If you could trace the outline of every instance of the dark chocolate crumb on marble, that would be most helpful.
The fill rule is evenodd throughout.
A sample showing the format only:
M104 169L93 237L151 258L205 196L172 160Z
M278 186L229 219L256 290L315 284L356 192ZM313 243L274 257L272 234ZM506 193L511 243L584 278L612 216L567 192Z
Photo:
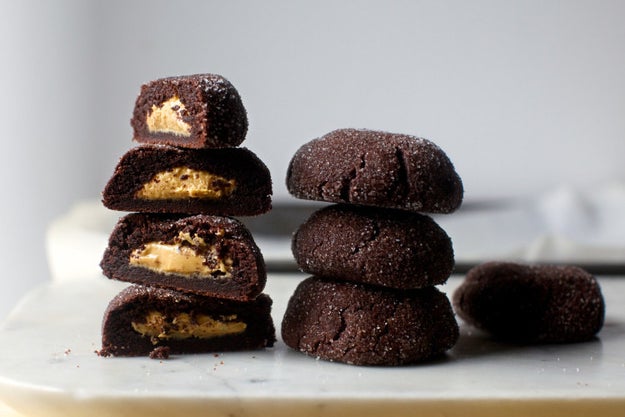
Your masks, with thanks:
M149 357L151 359L157 359L164 360L169 359L170 355L170 351L171 349L167 346L159 346L150 352Z

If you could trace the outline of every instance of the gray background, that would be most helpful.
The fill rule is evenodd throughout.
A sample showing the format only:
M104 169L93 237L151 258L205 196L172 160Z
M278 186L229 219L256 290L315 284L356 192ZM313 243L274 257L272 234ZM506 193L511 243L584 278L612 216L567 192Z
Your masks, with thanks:
M250 128L246 144L271 167L277 201L289 200L283 182L289 158L301 144L338 127L360 127L414 134L432 139L448 153L464 181L467 201L511 197L524 199L563 184L582 188L625 179L625 128L625 2L621 1L258 1L116 1L96 2L64 0L55 2L3 1L0 7L0 73L1 173L3 194L1 251L3 289L0 293L1 318L24 292L48 278L43 239L46 225L81 199L97 199L120 156L131 147L130 115L140 84L163 76L204 72L220 73L230 79L241 93L249 114Z

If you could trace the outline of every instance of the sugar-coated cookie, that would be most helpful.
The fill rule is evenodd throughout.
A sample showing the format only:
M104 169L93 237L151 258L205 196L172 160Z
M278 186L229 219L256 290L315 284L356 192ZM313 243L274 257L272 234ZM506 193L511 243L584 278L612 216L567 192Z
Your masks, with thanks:
M313 277L300 282L289 302L282 324L282 337L285 343L293 349L321 359L357 365L404 365L423 361L440 356L454 345L458 337L458 327L449 301L445 295L433 287L418 290L402 291Z
M342 204L328 206L313 213L309 219L299 227L292 239L292 250L297 263L302 271L318 276L330 277L334 279L360 282L401 289L420 288L444 283L452 272L454 264L454 255L451 241L447 234L430 217L416 213L405 211Z
M413 136L368 130L340 129L305 144L294 155L288 168L286 184L290 193L297 198L330 202L358 204L403 209L417 212L450 213L460 207L463 197L463 185L452 163L444 152L431 141Z
M593 276L581 268L570 266L536 265L532 266L506 262L490 262L475 267L468 272L464 281L453 294L453 303L457 314L467 322L490 333L497 338L522 343L558 343L584 341L593 338L600 330L604 322L605 305L599 284Z
M237 146L244 141L248 126L247 114L238 92L232 84L222 76L214 74L197 74L195 75L169 77L148 82L142 86L136 101L131 122L135 140L141 143L162 144L190 148L208 148Z
M120 219L110 236L108 245L100 265L105 275L112 279L138 284L168 288L208 296L240 300L251 300L263 291L266 280L266 272L263 257L252 236L242 223L232 218L217 216L199 215L183 217L168 215L133 213Z
M239 302L187 294L167 289L140 286L136 285L127 288L118 294L110 303L105 312L102 327L102 349L98 352L102 356L150 356L154 358L166 357L170 354L233 351L259 349L272 346L275 340L275 330L270 313L272 302L271 298L264 294L249 302Z
M245 148L199 149L185 149L163 145L142 145L130 149L120 160L112 177L107 184L103 193L103 203L107 208L121 211L244 216L261 214L271 210L272 183L269 171L263 162L252 152Z

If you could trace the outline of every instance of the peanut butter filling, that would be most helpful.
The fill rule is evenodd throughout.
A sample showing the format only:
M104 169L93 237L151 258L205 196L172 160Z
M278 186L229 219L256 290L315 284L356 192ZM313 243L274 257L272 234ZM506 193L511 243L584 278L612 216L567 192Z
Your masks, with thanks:
M182 120L183 113L186 111L186 108L177 95L163 102L160 106L153 105L149 113L146 118L146 125L150 133L164 133L173 134L178 136L189 137L191 134L191 126Z
M154 200L171 199L200 198L217 199L231 195L236 187L236 181L233 179L228 179L205 171L197 170L186 167L177 167L158 173L139 190L137 192L135 196L140 199Z
M160 242L150 242L132 251L129 260L130 265L146 268L160 273L190 276L210 277L217 275L223 278L230 278L232 274L232 268L233 260L228 257L221 257L215 245L207 245L205 240L195 235L180 232L177 238L172 243ZM182 244L185 242L190 245Z
M155 344L162 340L182 340L190 338L208 339L228 335L243 333L246 330L247 324L239 320L236 314L214 318L207 315L197 314L180 313L171 318L157 311L151 311L146 314L145 322L137 322L133 321L131 324L134 330L143 336L150 337L153 343Z

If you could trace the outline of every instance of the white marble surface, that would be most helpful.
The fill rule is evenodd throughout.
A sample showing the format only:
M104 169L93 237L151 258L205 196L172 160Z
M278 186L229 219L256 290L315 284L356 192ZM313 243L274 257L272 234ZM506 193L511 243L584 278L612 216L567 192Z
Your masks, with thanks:
M281 341L266 351L178 356L162 361L145 358L100 358L93 352L99 348L101 316L108 302L124 285L95 274L80 281L51 283L29 294L16 308L0 330L0 399L27 416L111 416L116 415L149 416L292 416L303 415L326 416L421 415L425 416L520 415L547 416L561 413L568 416L624 416L625 409L625 278L610 278L601 280L608 308L606 324L598 339L581 344L522 347L500 344L463 325L460 340L444 360L401 368L359 367L321 361L290 350ZM273 316L278 328L288 298L302 275L270 275L266 291L274 300ZM460 277L453 277L443 290L450 294L459 282Z

